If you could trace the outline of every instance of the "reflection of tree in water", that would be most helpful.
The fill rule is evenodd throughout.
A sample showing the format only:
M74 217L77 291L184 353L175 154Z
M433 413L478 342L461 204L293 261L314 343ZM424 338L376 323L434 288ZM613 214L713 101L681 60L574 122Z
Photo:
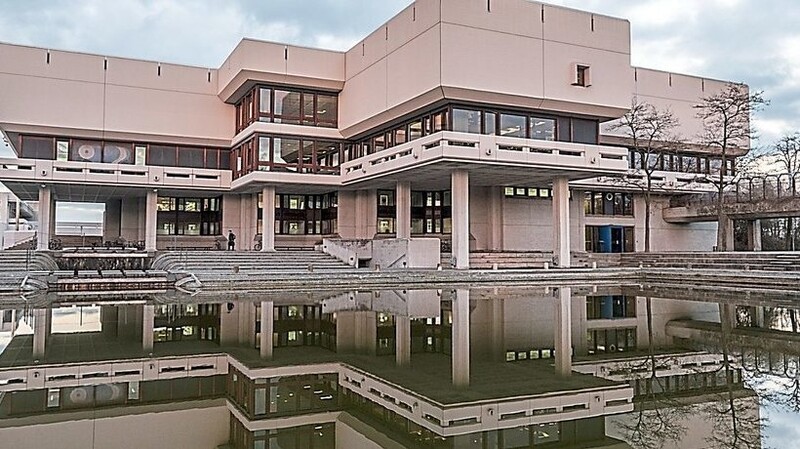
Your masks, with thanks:
M759 414L759 401L742 398L740 386L734 382L734 374L736 370L732 364L730 338L732 325L735 321L735 306L720 303L720 318L721 322L720 343L720 349L722 353L722 364L719 370L724 372L725 385L723 391L717 395L718 399L708 403L706 409L712 425L712 432L705 440L714 448L735 449L752 449L761 448L761 432L765 424Z
M625 420L618 420L617 424L625 435L625 439L632 447L646 449L663 447L666 443L679 444L687 429L684 423L690 411L688 407L669 396L665 379L657 376L658 369L670 365L672 360L665 358L656 358L652 322L652 298L646 297L646 304L648 343L648 353L645 359L631 362L621 367L629 380L640 379L644 387L635 392L634 400L635 410L635 419L631 421ZM641 377L641 372L648 372L647 377Z

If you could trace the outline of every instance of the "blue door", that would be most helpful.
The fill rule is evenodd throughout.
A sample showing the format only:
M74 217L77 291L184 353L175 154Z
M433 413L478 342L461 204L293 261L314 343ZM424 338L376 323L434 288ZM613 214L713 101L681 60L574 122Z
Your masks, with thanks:
M598 233L599 241L599 245L600 253L612 253L612 226L601 226Z

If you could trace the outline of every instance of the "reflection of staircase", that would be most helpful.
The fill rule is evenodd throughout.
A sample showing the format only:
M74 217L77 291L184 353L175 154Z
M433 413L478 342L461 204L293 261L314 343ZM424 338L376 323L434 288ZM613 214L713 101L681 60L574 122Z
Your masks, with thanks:
M36 233L30 237L20 241L9 247L3 251L10 251L25 250L32 249L32 250L36 249L37 242Z
M157 257L152 264L152 269L171 271L186 271L196 274L204 273L211 274L229 274L235 272L254 275L263 274L292 274L314 272L336 272L351 271L355 269L333 257L323 253L314 251L245 252L221 251L188 251L184 252L168 252Z
M56 271L58 268L54 260L48 255L31 251L29 260L29 251L19 251L5 250L0 252L0 272L4 273L9 272L26 272L28 267L32 271Z

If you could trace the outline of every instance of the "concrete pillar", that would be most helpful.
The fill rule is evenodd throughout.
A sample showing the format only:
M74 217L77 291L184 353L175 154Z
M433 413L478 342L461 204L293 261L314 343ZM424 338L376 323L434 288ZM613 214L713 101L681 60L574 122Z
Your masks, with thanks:
M469 386L470 380L470 295L468 289L456 289L452 304L452 377L453 385L459 387L465 387Z
M377 231L377 190L358 190L355 194L355 219L356 227L355 238L360 239L372 239L375 235Z
M487 192L488 196L488 205L489 209L488 222L488 242L487 249L494 251L503 251L503 204L504 198L503 193L500 187L489 187Z
M54 208L52 190L49 186L42 185L39 189L38 202L38 223L37 246L37 250L49 250L49 241L53 236L51 233L52 226L51 225L52 215L51 210Z
M564 177L558 177L553 180L552 197L553 211L552 215L553 221L554 262L561 268L569 268L571 265L570 252L570 224L569 201L569 188L568 179Z
M398 181L396 187L395 203L396 209L396 221L395 225L396 235L397 239L407 239L411 237L411 186L410 182L404 181Z
M152 352L154 344L154 331L155 309L155 305L143 305L142 326L142 346L143 352Z
M22 203L19 199L16 201L15 216L15 231L19 231L20 229L20 215L21 203Z
M748 249L752 251L762 251L762 242L761 221L757 219L755 220L750 220L747 222L748 242Z
M469 263L469 173L465 170L454 170L451 174L452 229L451 240L452 251L453 267L457 269L469 269Z
M409 366L411 359L411 319L407 316L403 316L395 315L395 345L396 365L399 367Z
M572 296L570 287L559 287L557 294L554 320L555 322L554 348L555 346L555 370L557 374L564 376L570 376L572 369L572 365L571 361L572 349L571 312L571 300Z
M274 323L274 301L262 301L260 305L260 358L267 360L271 360L273 356L273 345Z
M112 199L105 202L105 207L103 221L103 237L104 241L113 241L122 236L122 201L119 199Z
M49 328L50 324L49 319L50 309L35 309L33 312L33 328L34 332L33 341L33 349L32 354L34 359L45 357L47 335L50 330Z
M147 190L145 210L145 251L156 251L157 247L156 245L157 225L157 203L158 195L157 190Z
M275 206L276 194L274 186L265 186L262 190L262 246L261 250L267 252L275 251Z

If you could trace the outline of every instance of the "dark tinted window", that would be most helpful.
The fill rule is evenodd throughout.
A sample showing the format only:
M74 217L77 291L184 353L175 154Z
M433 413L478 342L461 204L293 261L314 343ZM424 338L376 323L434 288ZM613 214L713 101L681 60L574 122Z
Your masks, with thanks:
M597 144L598 140L598 124L596 121L583 119L572 119L572 128L573 142L591 144Z
M55 159L54 152L54 140L51 138L46 138L23 136L22 141L21 158L42 159L48 159L52 160Z

